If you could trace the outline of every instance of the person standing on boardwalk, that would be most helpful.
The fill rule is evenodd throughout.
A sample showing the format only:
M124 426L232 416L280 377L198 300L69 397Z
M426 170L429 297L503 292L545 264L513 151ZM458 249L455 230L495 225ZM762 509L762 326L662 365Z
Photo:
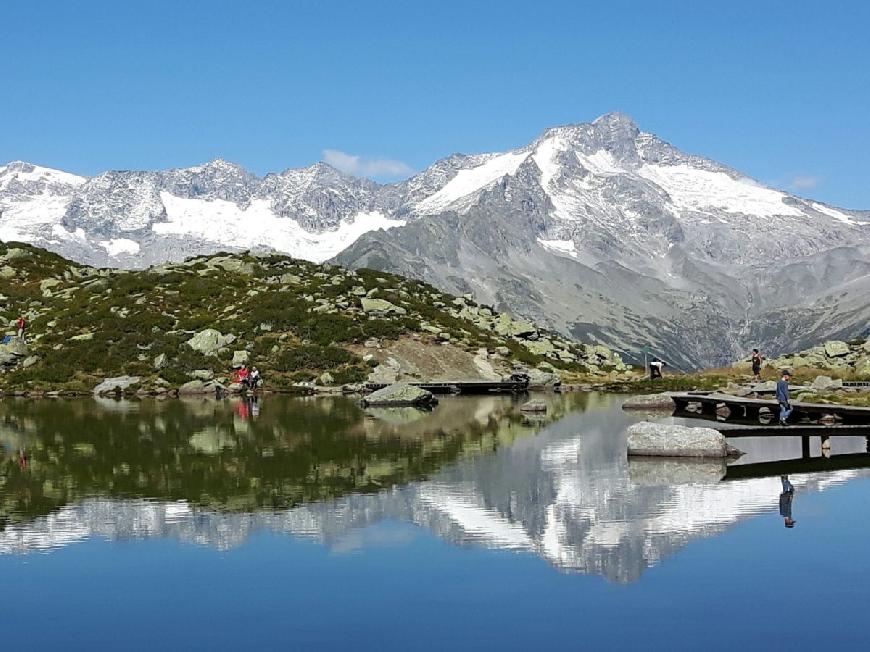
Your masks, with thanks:
M754 380L757 382L761 380L760 374L761 374L762 363L764 358L760 353L758 348L754 348L752 352L751 361L752 367L752 371L754 376Z
M787 425L787 421L793 410L790 404L790 400L789 383L791 375L788 370L783 370L781 379L777 382L776 389L776 397L780 407L779 418L779 423L783 426Z
M22 314L18 319L16 323L17 331L18 338L24 340L24 334L26 330L27 326L27 322L25 317Z

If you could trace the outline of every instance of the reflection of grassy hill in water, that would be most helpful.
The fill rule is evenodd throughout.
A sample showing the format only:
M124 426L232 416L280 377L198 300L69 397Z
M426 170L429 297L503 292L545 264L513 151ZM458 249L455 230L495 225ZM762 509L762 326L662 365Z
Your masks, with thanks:
M265 400L255 420L250 417L248 403L223 401L146 401L115 405L123 409L102 409L90 401L31 402L0 402L0 444L6 450L0 461L0 525L32 518L87 496L138 497L188 501L215 509L248 510L285 508L304 502L334 498L349 492L371 492L422 478L460 457L496 449L539 427L523 428L508 396L481 401L445 399L436 411L411 424L411 433L367 418L355 402L345 399L304 400L275 397ZM21 465L21 449L26 450L27 466Z

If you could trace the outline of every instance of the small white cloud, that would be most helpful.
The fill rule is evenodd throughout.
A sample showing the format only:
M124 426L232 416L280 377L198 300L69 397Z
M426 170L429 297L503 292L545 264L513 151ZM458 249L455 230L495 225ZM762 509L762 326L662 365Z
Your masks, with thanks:
M798 190L804 190L816 188L822 182L822 178L818 176L808 175L796 175L790 179L788 186L793 189Z
M401 161L382 158L368 158L333 149L327 149L322 152L324 162L343 172L357 176L380 178L389 178L406 177L414 172L413 168Z

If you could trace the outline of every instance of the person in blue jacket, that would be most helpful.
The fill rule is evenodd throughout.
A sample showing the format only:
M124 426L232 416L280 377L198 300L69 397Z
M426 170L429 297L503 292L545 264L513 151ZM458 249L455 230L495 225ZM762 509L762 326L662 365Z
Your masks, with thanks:
M779 420L780 425L784 426L787 425L787 421L793 410L790 404L789 382L791 377L790 371L786 370L782 372L782 378L777 382L776 389L776 398L780 405Z

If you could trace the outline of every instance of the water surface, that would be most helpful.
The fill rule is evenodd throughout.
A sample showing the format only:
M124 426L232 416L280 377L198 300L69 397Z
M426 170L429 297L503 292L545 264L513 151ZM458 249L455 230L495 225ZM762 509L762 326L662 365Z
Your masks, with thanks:
M738 440L746 455L735 463L626 459L624 430L636 417L619 410L620 397L596 394L544 395L550 407L546 418L524 418L512 396L446 398L432 413L406 409L360 410L352 400L269 397L255 404L238 401L1 401L0 406L0 616L6 643L37 649L152 649L156 646L189 649L374 649L587 648L730 649L735 646L803 648L864 645L870 564L865 556L870 474L861 467L802 473L800 438ZM780 511L781 471L796 487L791 506L797 526L786 529ZM833 456L866 452L864 437L833 438Z

